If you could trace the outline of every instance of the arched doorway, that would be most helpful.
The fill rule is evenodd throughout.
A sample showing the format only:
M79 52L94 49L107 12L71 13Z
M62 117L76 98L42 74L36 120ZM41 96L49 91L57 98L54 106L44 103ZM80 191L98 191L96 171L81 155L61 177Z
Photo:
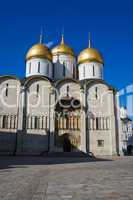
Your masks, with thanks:
M80 102L79 100L68 97L64 97L66 98L61 98L56 105L55 112L56 112L55 127L55 133L56 131L55 138L55 145L57 149L61 149L60 150L65 152L78 151L80 144L80 126L81 122L80 113Z
M68 134L67 133L63 135L63 151L66 152L71 152L72 148L71 142Z

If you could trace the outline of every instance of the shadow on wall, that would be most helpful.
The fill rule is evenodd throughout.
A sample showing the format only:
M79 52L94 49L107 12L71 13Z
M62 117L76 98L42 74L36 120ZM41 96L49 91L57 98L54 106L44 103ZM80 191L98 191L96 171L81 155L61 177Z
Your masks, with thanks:
M15 151L19 153L39 154L43 152L47 152L48 150L48 135L43 135L28 133L29 134L23 133L13 133L1 132L0 135L0 155L4 154L9 155L13 155L13 154Z
M97 158L90 156L89 155L82 152L70 152L71 149L69 141L66 139L64 143L64 147L65 152L59 152L51 154L52 153L48 153L48 136L42 135L28 134L20 133L18 134L14 133L10 133L2 132L4 133L0 133L0 169L18 168L22 168L27 167L30 165L45 165L64 164L90 162L108 161L112 161L111 159ZM17 137L17 152L21 154L22 152L22 155L16 156L12 156L15 148L16 140L16 135ZM33 154L34 155L39 155L37 156L24 156L23 152L29 155Z

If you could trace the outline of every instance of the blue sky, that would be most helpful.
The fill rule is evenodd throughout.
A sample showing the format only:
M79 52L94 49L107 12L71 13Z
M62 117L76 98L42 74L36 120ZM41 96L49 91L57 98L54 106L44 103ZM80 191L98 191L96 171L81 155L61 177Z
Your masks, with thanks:
M25 73L25 54L31 46L39 41L40 27L44 25L45 33L45 42L53 41L54 45L56 45L60 38L62 28L64 25L65 33L65 41L74 49L77 56L81 50L87 47L88 43L88 33L91 32L93 44L103 54L105 62L104 71L104 77L107 82L119 89L120 89L132 83L133 77L133 10L133 4L131 0L124 1L122 0L113 0L109 1L101 0L84 0L80 1L76 0L53 0L49 1L41 0L36 1L32 0L14 1L16 0L8 1L5 0L0 2L0 75L9 74L15 74L20 77L24 77Z

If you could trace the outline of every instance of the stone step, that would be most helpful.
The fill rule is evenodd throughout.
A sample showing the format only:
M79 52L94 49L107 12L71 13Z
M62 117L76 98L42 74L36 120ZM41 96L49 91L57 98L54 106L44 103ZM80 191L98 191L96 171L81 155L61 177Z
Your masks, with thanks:
M48 152L47 156L48 154L48 157L88 157L89 159L89 155L82 152Z

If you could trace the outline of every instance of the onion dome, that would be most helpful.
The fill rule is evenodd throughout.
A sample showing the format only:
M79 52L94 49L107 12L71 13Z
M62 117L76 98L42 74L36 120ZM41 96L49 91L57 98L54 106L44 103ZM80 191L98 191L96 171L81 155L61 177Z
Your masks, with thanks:
M55 55L65 54L70 55L74 57L75 56L74 53L73 49L68 46L64 43L64 37L62 34L61 43L52 49L52 54Z
M32 58L42 58L47 59L51 61L52 61L52 55L50 51L47 46L46 46L43 44L39 43L35 45L30 48L26 56L26 60L28 60Z
M104 64L104 61L102 56L97 49L93 48L91 48L91 43L89 38L89 44L88 48L87 48L82 51L81 52L78 57L78 64L84 63L87 62L94 62L92 61L97 62Z

